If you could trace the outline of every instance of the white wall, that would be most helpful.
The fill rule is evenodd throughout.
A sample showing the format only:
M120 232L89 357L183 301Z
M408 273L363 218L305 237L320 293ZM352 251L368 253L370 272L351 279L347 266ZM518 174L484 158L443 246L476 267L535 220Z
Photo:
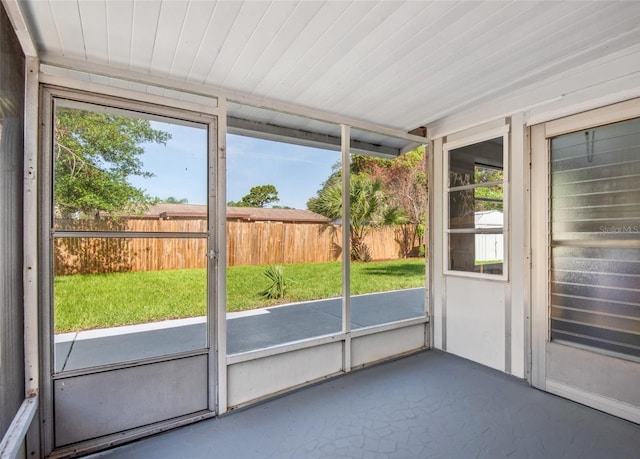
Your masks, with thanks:
M529 270L528 213L529 166L526 131L523 113L506 120L510 125L510 142L507 160L508 170L508 183L505 187L509 202L504 237L506 259L505 268L508 273L506 280L499 280L490 276L482 278L446 273L446 264L444 207L445 177L443 151L444 142L462 139L469 136L476 136L506 123L504 119L495 120L483 125L442 138L433 139L433 175L432 263L433 271L432 302L433 344L435 348L441 349L522 378L527 377L528 307Z

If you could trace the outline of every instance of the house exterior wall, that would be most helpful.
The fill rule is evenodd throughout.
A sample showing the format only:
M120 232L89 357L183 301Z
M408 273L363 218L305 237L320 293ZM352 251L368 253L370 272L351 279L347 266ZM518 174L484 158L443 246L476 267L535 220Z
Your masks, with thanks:
M431 306L434 346L528 380L536 387L636 422L640 419L640 391L636 383L640 366L638 362L550 341L548 325L549 291L549 162L543 124L567 125L570 132L611 123L617 120L635 117L631 112L640 113L640 99L628 99L635 92L607 93L608 84L601 84L591 89L588 93L599 97L569 98L562 104L555 101L545 108L544 104L463 130L473 113L460 114L436 125L434 131L444 134L433 139L434 156L433 209L434 214L432 256L433 293ZM508 222L505 231L508 274L504 281L460 275L447 271L446 222L444 218L447 174L445 143L489 130L503 122L509 123L510 129L508 196L509 202Z
M431 250L433 271L432 302L434 347L453 353L522 378L527 377L527 349L526 340L528 296L527 291L528 266L526 262L528 248L527 237L526 204L528 189L528 165L526 143L526 128L522 113L509 118L502 118L434 140L434 167L433 208L434 216L432 226L433 242ZM504 235L497 235L504 240L505 275L501 277L489 275L480 276L448 271L446 228L446 204L443 198L446 194L447 178L444 144L474 138L503 127L508 126L509 136L506 164L505 202L508 210L505 214ZM476 236L476 243L490 237L497 238L496 234Z

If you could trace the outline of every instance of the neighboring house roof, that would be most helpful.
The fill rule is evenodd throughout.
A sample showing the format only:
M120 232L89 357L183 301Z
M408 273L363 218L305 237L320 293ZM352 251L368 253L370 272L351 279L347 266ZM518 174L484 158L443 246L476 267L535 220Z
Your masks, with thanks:
M274 221L289 222L312 223L326 223L330 221L328 218L308 210L294 209L264 208L238 207L227 207L227 219L250 221ZM161 203L150 207L143 215L143 218L205 218L207 214L207 205Z
M328 218L309 210L293 209L267 208L235 207L227 207L227 219L237 219L253 221L272 221L293 222L316 223L326 223L330 221Z

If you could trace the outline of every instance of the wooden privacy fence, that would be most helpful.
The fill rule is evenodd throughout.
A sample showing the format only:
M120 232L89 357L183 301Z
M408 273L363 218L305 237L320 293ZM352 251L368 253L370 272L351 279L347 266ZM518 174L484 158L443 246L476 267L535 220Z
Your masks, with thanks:
M155 219L129 219L118 224L118 230L142 232L149 231L202 232L204 237L192 238L158 237L150 238L56 238L54 242L54 271L56 275L84 273L97 273L199 268L206 267L207 258L206 219L159 220ZM227 266L326 262L342 260L342 238L341 227L315 223L227 221ZM398 229L391 227L371 229L366 241L373 259L396 259L400 257L400 247ZM85 222L83 230L104 230L95 226L88 227ZM74 223L74 228L63 228L80 230Z

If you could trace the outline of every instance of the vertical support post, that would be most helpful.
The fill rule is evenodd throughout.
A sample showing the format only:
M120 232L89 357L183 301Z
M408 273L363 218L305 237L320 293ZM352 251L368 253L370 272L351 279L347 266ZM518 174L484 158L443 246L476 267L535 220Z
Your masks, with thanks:
M342 317L342 330L345 335L345 339L343 349L343 370L348 373L351 369L351 330L350 261L350 255L351 251L350 242L350 221L351 221L350 208L350 126L342 124L341 129L342 179L342 244L343 248L342 253L343 262L342 269L343 300Z
M511 374L518 377L528 379L528 337L527 326L529 319L528 309L529 305L528 296L529 288L528 281L530 274L528 253L529 249L528 238L530 219L528 213L529 205L528 198L529 176L529 148L527 142L527 130L524 114L518 113L511 116L511 145L509 162L510 166L509 177L509 245L510 281L507 287L511 292L511 320L508 325L510 329L511 349Z
M430 234L431 287L432 307L431 315L432 329L432 345L437 349L446 350L446 284L443 274L446 255L444 243L445 239L444 204L445 197L443 174L443 139L439 138L431 142L432 168L431 174L430 195L432 217L429 230Z
M38 169L38 116L39 98L38 94L39 80L39 59L35 57L25 57L25 105L24 138L23 228L23 274L24 318L25 398L38 397L40 384L39 329L38 318ZM36 420L27 438L27 457L40 457L39 424L39 416L36 415Z
M427 197L426 208L424 209L425 215L424 231L425 255L425 314L429 323L425 327L425 346L429 348L433 347L433 305L432 301L431 288L433 281L431 273L432 259L432 249L431 251L432 241L430 223L432 220L432 187L433 181L432 146L432 142L428 142L425 146L425 168L424 172L426 177Z
M211 197L210 204L215 206L216 217L214 227L210 237L215 238L215 248L217 255L214 260L215 266L213 273L213 292L209 291L215 296L215 310L213 315L215 336L211 337L211 343L215 343L215 349L210 354L210 368L215 368L215 375L210 374L210 390L213 391L209 400L216 400L215 408L218 415L227 412L227 348L226 299L226 202L226 165L227 147L226 143L227 127L227 99L218 97L219 114L217 120L217 127L215 135L217 136L217 151L210 153L210 172L210 180L215 180L214 185L209 188L214 190L217 195Z
M550 220L549 197L549 192L550 161L548 155L548 143L545 124L530 127L531 168L530 175L531 198L530 207L531 228L537 229L530 233L531 261L530 300L530 344L531 348L530 365L530 384L538 389L546 390L546 344L549 339L549 320L548 316L549 292L549 252L550 248L549 231Z

